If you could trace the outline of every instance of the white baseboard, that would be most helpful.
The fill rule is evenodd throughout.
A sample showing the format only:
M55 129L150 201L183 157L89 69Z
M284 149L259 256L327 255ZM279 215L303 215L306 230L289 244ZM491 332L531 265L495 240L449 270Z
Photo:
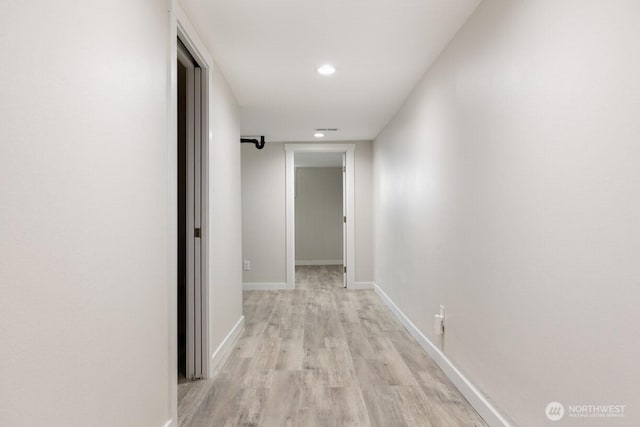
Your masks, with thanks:
M395 304L383 290L378 285L374 285L376 292L393 313L408 331L431 357L460 391L474 408L487 423L491 426L509 427L511 425L499 411L493 405L460 371L447 357L442 351L427 338Z
M343 260L341 259L339 260L296 260L295 263L296 266L303 266L308 265L313 266L336 265L343 265Z
M231 352L237 340L244 329L245 318L243 314L235 325L221 343L213 354L211 358L209 378L212 378L224 363Z
M294 289L286 283L242 283L243 290L283 290Z
M375 289L375 283L373 282L356 282L354 288L355 289Z

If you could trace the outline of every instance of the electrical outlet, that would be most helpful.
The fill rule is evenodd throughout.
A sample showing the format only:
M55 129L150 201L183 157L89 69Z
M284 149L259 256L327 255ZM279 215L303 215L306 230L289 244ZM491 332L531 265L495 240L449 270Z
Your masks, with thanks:
M248 260L243 260L243 271L250 271L251 269L251 262Z
M434 315L434 322L433 327L435 336L436 335L442 335L444 334L445 324L444 325L445 317L445 307L441 304L440 307L439 314Z

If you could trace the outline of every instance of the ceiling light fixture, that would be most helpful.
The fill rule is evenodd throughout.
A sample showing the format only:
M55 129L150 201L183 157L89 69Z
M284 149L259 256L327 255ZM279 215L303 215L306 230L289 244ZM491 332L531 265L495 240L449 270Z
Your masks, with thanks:
M328 64L324 64L317 69L317 72L322 75L331 75L335 73L336 71L335 67L332 67L334 66Z
M320 132L316 132L315 134L314 132L314 137L318 138L322 138L326 135L324 133Z

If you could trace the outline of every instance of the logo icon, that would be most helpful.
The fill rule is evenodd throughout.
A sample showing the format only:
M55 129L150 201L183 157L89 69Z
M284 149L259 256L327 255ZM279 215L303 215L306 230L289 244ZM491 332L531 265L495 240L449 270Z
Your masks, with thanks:
M550 402L545 409L545 414L548 419L552 421L558 421L564 417L565 411L564 407L561 403L557 402Z

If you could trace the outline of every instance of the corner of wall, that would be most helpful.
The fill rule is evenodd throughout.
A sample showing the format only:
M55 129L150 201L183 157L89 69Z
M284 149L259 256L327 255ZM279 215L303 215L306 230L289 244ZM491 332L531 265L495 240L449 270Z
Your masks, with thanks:
M245 327L245 317L243 314L217 348L211 355L211 361L209 369L209 378L215 377L214 376L224 364L242 333Z

